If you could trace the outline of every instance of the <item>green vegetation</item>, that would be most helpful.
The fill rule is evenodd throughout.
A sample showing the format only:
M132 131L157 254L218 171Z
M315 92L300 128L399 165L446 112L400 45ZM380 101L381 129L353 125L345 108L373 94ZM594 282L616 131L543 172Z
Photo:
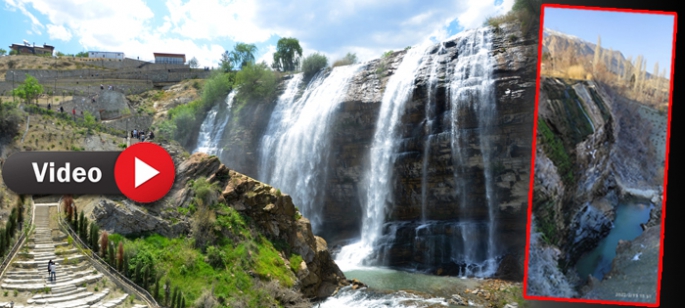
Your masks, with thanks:
M572 184L574 181L573 166L570 158L566 152L562 142L559 137L555 135L545 121L541 117L538 120L538 131L542 136L541 145L545 153L556 166L559 174L564 182L568 185Z
M4 142L6 140L11 140L18 135L20 130L19 125L21 121L22 117L22 113L18 107L18 103L8 102L3 102L0 98L0 142Z
M263 63L256 64L248 63L243 69L236 74L235 81L236 85L239 89L235 98L240 104L244 104L248 102L271 102L276 96L276 91L278 84L278 76L276 73L269 69L267 65Z
M211 211L210 227L206 232L214 233L214 242L208 242L204 250L197 245L197 230L193 230L193 238L182 237L170 239L156 234L145 236L125 238L120 235L109 235L110 241L123 243L123 249L130 258L125 264L131 279L141 286L146 286L160 303L173 306L185 299L189 303L196 303L207 300L208 297L217 301L223 306L239 306L260 307L277 305L282 306L287 303L278 301L283 294L290 292L296 278L295 272L303 258L293 253L290 258L291 266L287 266L273 243L248 226L248 219L233 209L223 204L215 204L204 208ZM200 195L197 190L195 199L210 198L212 187L204 180L195 181L192 185L206 192ZM275 289L258 287L268 281L278 282ZM158 291L158 284L162 284L162 292ZM168 293L163 290L175 290Z
M17 88L13 89L12 94L19 97L23 99L27 102L31 102L33 99L37 99L40 94L44 91L43 87L36 78L26 73L26 78Z
M239 43L235 43L234 50L230 53L230 57L233 63L233 66L236 67L243 68L250 63L254 63L255 61L254 53L257 51L257 47L253 44Z
M388 61L389 57L393 54L392 50L385 52L382 56L376 70L376 74L380 76L378 77L382 77L385 75L388 63Z
M303 59L302 64L302 69L305 79L309 79L313 77L316 73L328 66L328 60L326 56L322 54L317 53L313 53Z
M7 51L5 49L1 49L0 47L0 56L2 56L6 55Z
M272 66L275 70L286 71L294 71L299 64L299 59L302 55L302 49L300 45L298 40L294 38L281 38L277 43L277 50L273 56L273 62Z
M540 233L543 241L549 245L558 245L560 239L557 230L555 221L558 214L553 207L554 201L550 200L542 202L535 202L534 210L536 217L536 231Z
M343 66L348 65L355 64L358 62L356 54L348 52L344 58L337 60L333 63L332 67Z

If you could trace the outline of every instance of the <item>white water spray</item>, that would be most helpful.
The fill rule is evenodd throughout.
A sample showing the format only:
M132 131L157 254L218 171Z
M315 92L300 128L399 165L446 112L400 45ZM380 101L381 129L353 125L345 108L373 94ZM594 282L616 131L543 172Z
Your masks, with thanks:
M227 96L224 104L217 104L208 112L201 126L198 138L198 143L196 149L192 152L202 152L207 154L220 156L223 149L220 148L220 142L226 126L230 119L231 110L236 92L237 91L231 91Z

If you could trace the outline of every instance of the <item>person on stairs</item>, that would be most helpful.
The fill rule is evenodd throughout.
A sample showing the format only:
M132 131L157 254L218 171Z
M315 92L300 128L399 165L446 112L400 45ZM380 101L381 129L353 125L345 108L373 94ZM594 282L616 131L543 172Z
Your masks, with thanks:
M49 276L49 280L53 281L56 280L55 267L55 263L51 260L50 259L48 266Z

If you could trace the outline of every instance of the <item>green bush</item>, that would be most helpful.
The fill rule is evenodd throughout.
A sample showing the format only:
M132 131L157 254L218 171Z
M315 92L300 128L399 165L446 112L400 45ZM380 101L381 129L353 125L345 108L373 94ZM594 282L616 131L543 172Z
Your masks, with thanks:
M559 174L564 182L568 185L574 182L573 166L570 158L566 152L562 142L551 130L543 118L538 118L538 131L542 136L541 145L545 153L557 168Z
M0 141L11 140L20 133L20 129L19 124L22 118L21 114L22 114L18 107L18 103L8 102L0 102Z
M249 102L271 102L276 96L276 91L278 84L278 75L273 71L264 63L255 64L253 63L247 63L236 75L235 80L236 88L238 88L235 99L239 101L242 104Z
M314 76L315 74L328 65L328 60L326 56L322 54L317 53L313 53L303 59L302 64L302 70L304 74L305 79L308 79Z
M332 66L334 67L355 64L357 63L357 58L356 54L352 53L347 53L346 56L341 59L335 61Z

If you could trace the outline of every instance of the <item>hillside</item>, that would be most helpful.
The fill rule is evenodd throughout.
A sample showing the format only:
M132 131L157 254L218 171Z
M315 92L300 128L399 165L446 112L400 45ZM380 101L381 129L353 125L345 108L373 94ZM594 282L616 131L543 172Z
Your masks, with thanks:
M657 110L663 114L667 111L670 83L665 74L665 69L659 71L659 76L654 75L652 71L653 65L640 55L626 57L621 51L609 49L600 44L600 62L595 70L593 63L595 57L596 43L592 43L571 35L545 28L543 32L543 39L542 76L590 80L591 79L599 80L612 86L622 95L646 105ZM638 69L642 63L642 71Z
M190 155L174 141L160 139L159 143L171 153L177 165L176 184L166 198L152 204L137 204L119 196L74 196L74 204L88 220L96 222L101 231L105 231L112 242L121 243L129 256L130 278L153 294L160 284L177 287L191 303L211 303L235 306L307 306L309 301L328 296L347 282L328 252L326 242L312 233L309 221L301 215L289 196L276 189L231 170L219 162L217 157L204 154ZM43 103L13 107L5 100L3 107L17 115L16 135L3 136L0 146L0 163L16 151L120 151L136 141L127 140L127 130L120 129L126 120L148 118L148 126L137 127L147 130L154 119L163 120L170 109L197 100L203 80L188 80L163 90L154 90L126 96L122 108L132 110L133 115L119 119L104 121L47 110ZM144 281L132 272L145 255L156 274ZM0 199L4 213L17 197L4 186L0 184ZM166 301L163 292L157 294L159 303ZM76 99L63 105L80 103Z

